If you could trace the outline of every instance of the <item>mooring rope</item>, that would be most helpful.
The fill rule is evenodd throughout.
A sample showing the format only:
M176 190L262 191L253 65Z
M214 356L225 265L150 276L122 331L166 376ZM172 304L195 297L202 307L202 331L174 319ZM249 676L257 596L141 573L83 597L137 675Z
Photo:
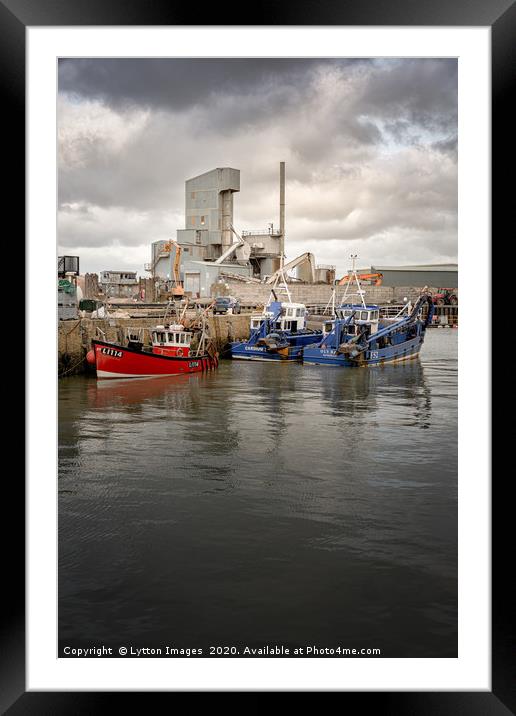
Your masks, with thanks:
M84 357L81 358L81 359L67 370L58 375L58 378L62 377L73 370L79 365L84 362Z
M68 331L65 334L64 332L64 337L66 337L76 330L76 328L81 324L81 320L83 319L78 319L77 323Z
M235 346L231 346L223 351L222 351L218 354L221 355L221 356L231 351L233 347L237 347L243 345L245 345L247 341L241 341L237 343L236 342Z

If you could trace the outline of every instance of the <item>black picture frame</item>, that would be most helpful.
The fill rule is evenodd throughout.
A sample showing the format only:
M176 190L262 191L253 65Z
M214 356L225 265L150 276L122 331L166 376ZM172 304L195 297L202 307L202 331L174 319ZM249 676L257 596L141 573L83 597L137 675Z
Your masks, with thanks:
M221 23L220 10L217 6L203 8L203 25L286 25L437 26L490 26L492 34L492 133L493 139L492 232L501 235L502 227L510 227L508 214L514 203L506 198L510 189L514 151L509 151L506 139L512 136L510 125L514 116L509 107L516 63L516 8L513 0L392 0L388 3L377 0L354 2L299 0L274 4L264 2L254 3L251 16L245 5L230 2L224 4L224 15L230 22ZM42 0L0 0L0 80L4 110L4 177L8 174L6 206L19 229L14 233L17 243L24 234L25 201L25 31L28 26L198 25L196 7L155 0ZM492 692L343 692L339 697L348 708L359 699L358 708L371 707L383 714L433 714L504 715L516 712L514 637L510 624L516 597L511 581L514 559L510 549L513 527L510 470L492 481L493 528L492 581ZM25 692L25 514L24 485L20 475L13 473L4 483L4 523L8 506L13 521L4 540L2 638L0 673L0 710L13 716L20 714L61 714L96 713L119 704L119 698L130 698L132 708L159 696L169 699L175 694L133 693ZM17 401L23 405L22 396L18 395Z

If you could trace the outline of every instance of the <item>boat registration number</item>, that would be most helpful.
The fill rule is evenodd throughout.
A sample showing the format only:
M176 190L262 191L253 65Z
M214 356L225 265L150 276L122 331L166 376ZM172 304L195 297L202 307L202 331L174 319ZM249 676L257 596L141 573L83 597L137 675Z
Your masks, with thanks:
M102 347L101 352L102 354L117 358L121 358L123 354L123 352L122 351L110 348Z
M199 362L197 361L193 361L195 362L189 362L189 366L190 368L194 368L199 366Z

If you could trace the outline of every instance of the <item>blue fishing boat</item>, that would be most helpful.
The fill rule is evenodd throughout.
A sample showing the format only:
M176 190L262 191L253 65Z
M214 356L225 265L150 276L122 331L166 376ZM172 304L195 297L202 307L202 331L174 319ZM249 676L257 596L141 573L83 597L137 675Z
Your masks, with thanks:
M303 348L312 343L322 336L322 331L316 331L306 328L306 308L304 304L291 302L271 301L263 313L251 316L250 327L250 337L246 342L231 342L231 357L235 359L278 361L295 361L301 359Z
M284 281L277 287L278 282L274 285L267 305L262 313L250 315L250 338L245 342L231 342L231 357L235 359L269 361L300 361L304 347L318 340L322 335L322 330L312 330L306 327L306 305L292 301L283 271L279 277ZM279 295L282 290L286 295L287 301L279 300Z
M302 362L345 367L354 367L379 365L416 358L422 347L427 326L431 323L434 311L434 305L430 294L422 293L413 306L408 301L395 318L381 318L379 305L366 303L354 266L351 279L348 283L345 294L339 307L333 309L333 318L324 324L323 335L319 341L304 348ZM353 301L349 300L348 288L354 279L358 288L359 300Z

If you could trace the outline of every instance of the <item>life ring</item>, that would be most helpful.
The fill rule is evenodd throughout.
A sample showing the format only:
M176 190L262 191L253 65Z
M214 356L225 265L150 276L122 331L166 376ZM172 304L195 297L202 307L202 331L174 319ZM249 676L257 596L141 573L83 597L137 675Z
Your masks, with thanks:
M179 356L183 356L183 350L182 348L178 348L177 351L177 355Z

